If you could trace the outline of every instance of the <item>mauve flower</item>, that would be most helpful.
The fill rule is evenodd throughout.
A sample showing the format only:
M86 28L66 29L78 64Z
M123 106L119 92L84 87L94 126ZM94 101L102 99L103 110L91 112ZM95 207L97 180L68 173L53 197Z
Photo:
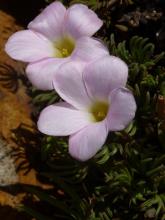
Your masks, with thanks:
M62 102L46 107L41 113L38 122L38 127L40 131L46 134L56 136L64 136L71 135L69 139L69 153L75 158L82 161L88 160L96 154L101 148L105 142L109 131L118 131L124 129L133 118L135 117L136 105L133 95L128 89L124 88L127 82L128 70L127 65L119 58L112 56L106 56L106 57L91 63L84 68L80 63L71 62L60 68L55 77L54 83L57 91L66 102Z
M91 10L86 6L82 4L75 4L67 9L58 1L51 4L42 11L28 26L28 30L25 30L17 32L11 36L6 44L5 50L12 58L18 60L30 63L27 67L26 72L29 79L37 88L44 90L53 89L52 81L53 77L60 65L71 60L77 59L86 62L90 61L108 54L108 51L102 43L90 37L98 30L99 30L103 23L92 10Z

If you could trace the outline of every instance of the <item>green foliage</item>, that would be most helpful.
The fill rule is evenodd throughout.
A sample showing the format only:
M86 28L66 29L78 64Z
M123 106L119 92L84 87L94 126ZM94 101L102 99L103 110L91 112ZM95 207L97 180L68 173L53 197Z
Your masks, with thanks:
M23 211L30 215L30 216L34 217L38 220L52 220L52 218L47 217L42 214L39 212L33 209L26 206L20 206L22 207L18 207L19 212L20 211Z
M80 182L86 177L87 173L87 166L80 163L74 160L69 156L68 151L68 146L67 142L63 139L56 138L52 137L46 137L43 142L43 144L41 150L41 157L42 159L47 165L50 168L51 172L43 175L48 175L48 177L53 179L53 180L58 176L67 182L71 184Z
M39 112L45 105L49 105L54 103L58 101L59 100L59 96L53 91L42 91L35 89L37 88L32 87L31 90L31 94L30 94L33 98L32 102L36 107L36 111Z
M155 71L153 66L156 66L159 61L165 58L165 54L163 51L161 54L155 55L154 54L155 45L151 43L148 43L148 38L144 38L136 36L133 36L130 41L128 45L126 45L126 41L120 42L116 47L113 33L110 37L109 47L112 54L118 56L122 59L129 65L130 77L131 81L133 81L133 83L138 82L137 79L145 86L151 87L151 88L155 86L156 87L158 83L157 84L158 79L160 76L159 75L155 75L154 72L151 75L151 71Z
M94 10L96 10L110 6L116 3L118 3L122 5L124 4L129 5L129 4L133 4L133 1L131 0L113 0L109 1L105 0L60 0L63 4L67 5L71 5L74 4L79 3L87 5ZM48 3L50 3L54 1L55 0L44 0Z

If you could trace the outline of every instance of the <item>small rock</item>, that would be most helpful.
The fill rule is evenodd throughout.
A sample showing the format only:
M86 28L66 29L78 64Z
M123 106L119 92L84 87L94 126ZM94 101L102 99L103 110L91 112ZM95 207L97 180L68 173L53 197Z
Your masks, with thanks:
M14 166L14 161L11 155L12 154L11 149L7 144L7 143L0 139L0 186L4 186L14 184L18 182L18 177L16 173L15 164Z
M152 209L149 209L145 212L144 217L147 218L151 219L155 218L156 212L155 208L150 208Z

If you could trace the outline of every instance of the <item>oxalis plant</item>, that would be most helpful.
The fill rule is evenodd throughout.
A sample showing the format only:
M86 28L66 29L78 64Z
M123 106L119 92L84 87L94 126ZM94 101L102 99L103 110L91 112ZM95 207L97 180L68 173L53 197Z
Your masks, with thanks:
M164 58L164 52L155 56L154 45L145 38L134 36L128 42L124 41L117 44L114 35L97 38L91 37L102 27L103 22L96 13L82 3L88 4L88 2L75 2L66 8L61 2L55 1L50 4L28 25L28 29L16 33L9 38L5 48L6 52L14 59L23 61L28 63L26 70L27 77L34 86L32 92L33 102L37 109L38 120L37 125L39 131L46 135L41 135L41 158L46 167L38 173L55 187L49 191L39 190L33 187L26 187L27 191L37 196L45 206L45 210L36 210L24 205L23 210L40 220L65 219L87 220L134 219L165 219L164 206L165 199L164 188L165 181L164 174L164 146L165 142L164 137L165 126L164 121L165 69L161 64ZM94 1L89 1L91 7L95 10L103 6ZM126 1L125 4L132 4L132 1ZM109 21L104 21L106 26Z

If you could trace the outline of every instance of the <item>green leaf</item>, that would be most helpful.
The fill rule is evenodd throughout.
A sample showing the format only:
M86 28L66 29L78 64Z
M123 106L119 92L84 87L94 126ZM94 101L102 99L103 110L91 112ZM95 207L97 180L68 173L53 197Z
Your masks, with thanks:
M35 210L29 207L24 205L25 206L21 206L20 209L19 207L20 211L23 211L30 215L38 220L53 220L53 218L50 218L41 214L42 213L38 212Z

